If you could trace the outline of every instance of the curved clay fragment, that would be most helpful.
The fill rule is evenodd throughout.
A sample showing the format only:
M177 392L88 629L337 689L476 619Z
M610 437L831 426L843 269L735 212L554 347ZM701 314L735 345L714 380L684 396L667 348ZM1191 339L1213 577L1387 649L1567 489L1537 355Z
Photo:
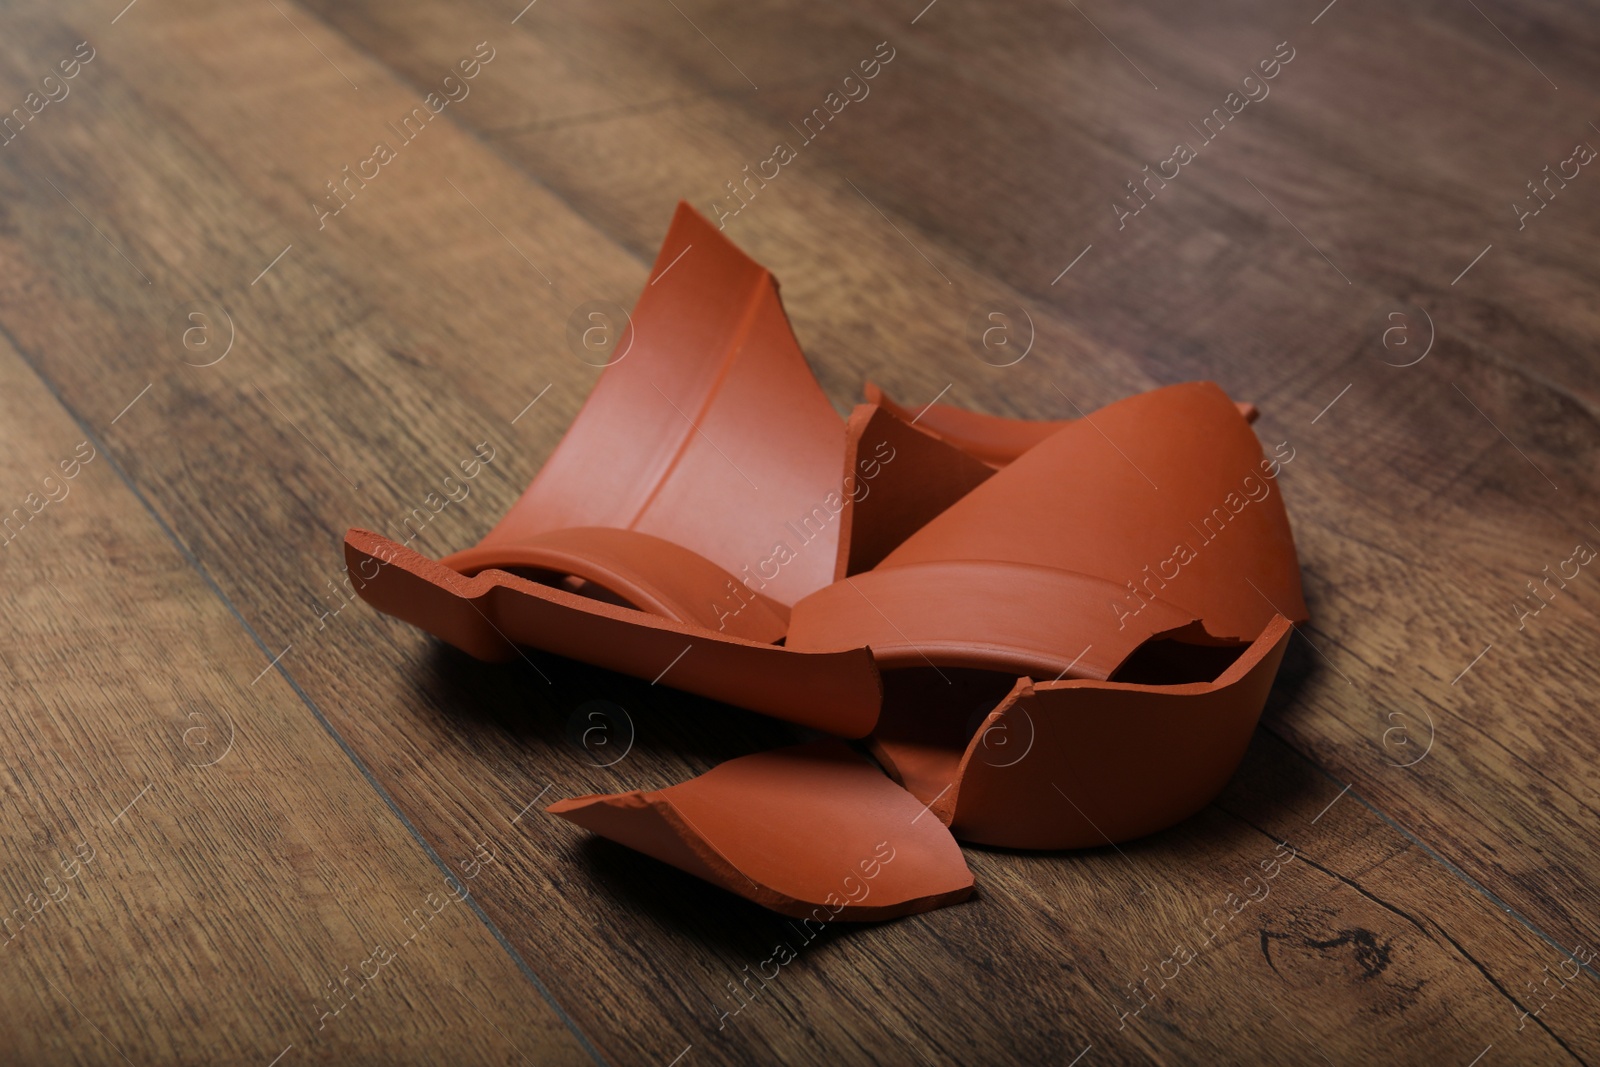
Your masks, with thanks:
M357 580L360 595L379 609L428 631L481 660L504 661L515 658L520 643L729 703L845 737L861 737L873 727L882 699L878 672L867 649L799 653L774 645L737 638L549 587L494 569L471 578L372 532L352 529L344 540L347 569Z
M786 646L798 651L870 645L881 667L948 666L1006 671L1042 677L1108 678L1135 650L1153 638L1187 627L1185 639L1200 643L1243 643L1254 639L1279 609L1295 620L1305 619L1298 564L1286 513L1272 483L1276 470L1237 408L1214 383L1173 385L1118 402L1062 427L978 486L893 550L871 571L825 587L794 605Z
M732 759L689 781L660 790L589 796L557 802L546 810L787 916L825 922L879 920L926 911L965 899L973 889L973 877L950 831L919 802L841 742L829 740Z
M564 529L598 527L637 531L692 551L736 578L759 571L789 523L838 488L845 443L844 424L820 389L789 327L774 278L686 204L680 203L648 281L608 365L563 440L521 497L477 546L445 558L445 564L467 575L486 569L546 568L550 562L538 543L539 535ZM784 605L833 580L838 524L832 523L764 580L763 594Z
M1207 639L1194 614L1152 597L1141 616L1139 628L1107 628L1107 607L1127 592L1111 582L1070 571L1007 561L954 558L882 568L835 583L795 606L786 647L799 651L869 645L880 668L955 667L1057 678L1061 676L1105 678L1140 645L1153 636L1184 630L1202 643Z
M1252 644L1215 681L1162 685L1074 680L1040 683L1024 678L981 723L962 751L919 728L913 709L897 721L887 717L872 743L878 760L963 841L1008 847L1039 849L1091 847L1122 841L1160 830L1194 814L1218 795L1241 761L1261 713L1292 630L1289 620L1276 615Z
M840 578L873 568L901 543L993 474L993 469L961 450L920 429L878 405L857 405L847 424L847 450L844 487L850 498L840 517L839 557L834 576Z

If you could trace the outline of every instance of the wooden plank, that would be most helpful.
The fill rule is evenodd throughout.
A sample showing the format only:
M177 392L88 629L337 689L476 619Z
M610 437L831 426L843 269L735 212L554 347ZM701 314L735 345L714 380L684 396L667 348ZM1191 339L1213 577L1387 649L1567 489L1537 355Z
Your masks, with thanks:
M589 1061L578 1040L484 924L470 896L482 857L429 854L245 628L135 495L95 432L72 418L8 344L0 344L0 427L9 464L0 486L7 504L0 659L5 689L0 935L6 978L0 985L0 1058L18 1063L193 1062L394 1062L402 1056L459 1054L501 1063L532 1054L566 1064Z
M282 664L443 856L468 855L478 840L505 843L474 892L587 1034L616 1059L866 1061L903 1046L909 1057L974 1061L1009 1054L1064 1061L1088 1045L1107 1058L1353 1058L1375 1047L1469 1059L1518 1019L1504 991L1541 978L1553 950L1348 797L1322 816L1339 789L1265 738L1222 804L1186 827L1123 849L1061 857L972 852L982 903L886 926L822 935L745 1009L727 997L790 933L779 919L524 810L547 787L566 794L664 784L785 735L737 712L539 656L507 668L485 668L440 652L410 629L326 598L346 524L393 525L480 439L504 444L462 508L445 510L424 536L430 550L468 542L513 499L570 417L593 374L559 344L570 305L600 293L625 302L642 282L653 234L605 232L454 125L492 94L464 101L321 231L303 201L409 106L442 66L471 53L480 12L450 11L460 51L392 31L382 54L405 42L420 72L410 88L293 8L316 49L275 13L192 9L124 18L127 37L67 130L22 160L0 156L0 189L22 210L0 266L6 325L74 408L108 420L147 381L156 386L107 432L107 446L262 638L296 646ZM824 337L817 363L838 404L860 385L862 337L883 339L872 369L892 371L925 341L930 363L904 373L932 393L955 372L976 396L1015 397L1019 376L989 376L952 340L940 285L903 284L911 254L875 210L829 179L794 183L795 200L749 242L784 272L803 338ZM1335 839L1305 841L1304 881L1274 881L1274 903L1218 937L1200 964L1268 983L1273 1010L1224 979L1180 985L1121 1031L1119 999L1252 872L1304 826ZM723 93L685 124L668 111L621 120L661 173L703 167L702 142L733 158L759 139ZM176 364L169 305L203 297L232 311L247 345L204 375ZM595 698L627 707L637 742L622 762L603 768L565 736ZM1596 1044L1576 990L1512 1038L1530 1060ZM1085 405L1148 380L1084 343L1087 365L1057 379L1106 390ZM153 279L148 287L58 203L37 176L48 173ZM817 217L861 224L855 262L807 283L804 259L840 261ZM596 127L566 143L599 195L619 172L592 168L614 141ZM1304 659L1288 674L1278 723L1306 715L1321 671ZM533 88L538 59L501 53L474 84L481 94L502 70ZM1374 976L1360 962L1367 945L1400 947L1393 965ZM579 205L577 166L545 181ZM1012 290L956 262L962 287ZM115 183L103 178L98 155L129 161ZM548 383L552 390L511 428L510 419ZM658 68L656 101L680 91ZM286 245L295 246L253 285L246 283ZM43 280L5 263L41 263Z

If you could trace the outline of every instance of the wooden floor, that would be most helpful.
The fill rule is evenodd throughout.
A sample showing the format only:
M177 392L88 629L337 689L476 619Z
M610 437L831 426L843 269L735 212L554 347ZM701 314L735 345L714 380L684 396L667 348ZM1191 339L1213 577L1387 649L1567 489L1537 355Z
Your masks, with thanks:
M1600 170L1585 165L1600 142L1600 18L1555 0L1302 0L773 3L476 0L36 1L0 13L0 350L0 605L0 1063L472 1064L1521 1063L1600 1062L1600 730L1600 564ZM789 930L784 920L542 814L560 796L670 784L791 735L749 714L544 656L487 668L340 594L342 532L352 524L391 532L482 444L493 458L419 538L434 555L473 543L538 471L599 373L568 342L575 309L595 300L632 305L678 198L689 200L780 276L795 329L832 401L845 412L870 377L908 405L942 399L1003 415L1062 418L1159 384L1206 377L1261 407L1260 438L1293 452L1281 478L1311 603L1246 762L1217 804L1175 830L1117 848L1057 855L967 849L981 891L973 902L900 922L828 931L770 981L753 976Z

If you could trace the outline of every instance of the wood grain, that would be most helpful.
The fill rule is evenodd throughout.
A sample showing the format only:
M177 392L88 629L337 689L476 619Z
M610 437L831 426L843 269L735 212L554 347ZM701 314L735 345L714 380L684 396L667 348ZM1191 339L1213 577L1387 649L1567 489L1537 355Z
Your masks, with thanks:
M1397 161L1374 145L1417 142L1438 120L1369 106L1343 120L1356 52L1373 73L1372 41L1453 49L1452 66L1544 84L1510 49L1464 38L1440 12L1402 20L1370 6L1353 8L1279 75L1277 89L1195 165L1195 198L1153 202L1127 239L1156 228L1153 247L1215 249L1207 258L1141 253L1102 224L1081 230L1113 264L1074 272L1070 291L1044 282L1075 253L1020 217L1114 219L1084 188L1115 188L1129 156L1112 142L1173 126L1225 91L1224 73L1272 50L1261 9L1236 5L1176 30L1144 17L1136 28L1180 60L1175 105L1132 91L1101 107L1087 84L1111 77L1108 64L1054 62L1047 46L1021 44L973 70L951 62L977 29L960 19L931 47L911 37L870 98L840 114L827 142L728 224L741 242L788 246L763 255L789 276L826 277L855 300L830 295L818 324L810 287L785 287L786 301L824 376L837 365L899 384L909 369L939 368L903 393L928 397L953 379L952 395L982 402L998 377L1011 389L996 410L1041 416L1071 413L1018 399L1051 395L1049 374L1066 393L1100 399L1082 365L1125 377L1136 362L1147 384L1206 375L1263 404L1262 435L1290 441L1308 461L1286 479L1317 613L1315 639L1354 662L1317 680L1329 717L1296 741L1345 777L1377 771L1362 782L1430 838L1484 820L1483 807L1417 775L1383 774L1382 736L1403 715L1415 724L1463 710L1461 672L1485 646L1515 678L1531 656L1539 692L1457 722L1470 780L1498 798L1535 776L1580 787L1554 790L1563 815L1555 827L1530 808L1498 828L1504 844L1555 831L1561 853L1582 853L1595 813L1594 740L1573 736L1568 709L1582 700L1587 676L1574 652L1594 629L1579 586L1536 621L1562 653L1539 657L1540 635L1516 630L1522 583L1572 555L1572 543L1593 535L1581 505L1593 495L1596 319L1591 300L1596 268L1579 250L1596 233L1594 199L1561 201L1569 222L1514 243L1515 220L1494 192L1516 187L1515 154L1548 151L1561 121L1579 136L1583 106L1501 94L1473 103L1474 130L1499 118L1515 138L1498 149L1513 161L1467 185L1469 163L1490 153L1435 136L1438 152ZM760 129L801 113L832 79L801 89L743 93L655 114L507 135L508 151L581 203L641 247L649 178L624 158L648 158L674 168L667 185L715 191L740 145L764 145ZM1028 299L1119 345L993 372L952 341L963 333L961 301L931 301L922 313L877 304L938 283L923 270L875 280L844 275L827 246L875 226L903 259L910 251L841 180L849 178L886 211L908 204L896 225L937 262L979 263ZM648 63L663 50L694 78L722 77L727 67L669 31L670 17L627 20L544 14L530 67L557 81L614 79L604 51L574 47L583 35L612 31L638 79L670 77ZM848 20L832 35L817 33L810 9L745 15L714 5L704 10L779 77L822 62L899 32L888 19ZM1350 268L1367 292L1358 299L1245 180L1255 173L1267 194L1306 230L1305 215L1253 168L1267 152L1305 169L1288 195L1347 203L1338 227L1377 244L1377 263ZM1455 861L1532 912L1562 937L1597 935L1583 887L1533 858L1522 868L1477 868L1465 841ZM1425 306L1438 324L1437 356L1412 368L1386 367L1413 358L1381 349L1383 310ZM944 343L907 338L919 357L884 371L848 339L907 326L937 331ZM1447 281L1496 237L1514 261L1470 297ZM1380 98L1448 100L1426 70L1390 64ZM1048 131L1054 123L1092 126L1088 136L1030 139L1027 151L1003 151L1018 129ZM423 20L387 11L387 41L406 33L419 51L432 39ZM1101 158L1100 177L1075 184L1066 156ZM1001 202L983 185L999 175L1035 190ZM1205 73L1175 41L1183 33L1206 35ZM1368 204L1398 197L1385 216L1353 211L1365 185ZM523 79L521 114L552 94ZM1550 737L1507 766L1505 746ZM1452 271L1435 270L1447 246L1461 232ZM1537 128L1514 117L1548 104ZM1592 103L1575 70L1566 91ZM1064 117L1055 101L1088 99ZM349 14L340 23L359 37L364 26ZM938 87L948 76L962 79L959 93ZM1236 322L1250 322L1252 337L1234 338ZM1131 286L1122 261L1145 273Z
M173 700L136 661L59 669L100 630L135 637L236 723L265 714L220 680L180 633L229 633L229 678L279 659L272 784L235 782L228 835L172 864L187 872L226 861L276 879L267 895L219 890L210 935L230 945L313 938L297 916L350 908L368 931L408 909L431 864L384 797L458 873L480 843L494 850L472 892L516 958L475 915L449 910L459 940L399 1000L360 1008L344 1044L294 1049L335 1059L572 1058L630 1062L1135 1062L1546 1062L1600 1057L1594 971L1557 986L1562 959L1599 939L1593 904L1596 739L1579 710L1594 687L1594 619L1579 578L1519 634L1510 605L1541 567L1569 557L1594 489L1594 200L1576 180L1520 233L1504 203L1596 110L1581 47L1594 30L1553 7L1490 15L1562 86L1557 94L1476 14L1431 5L1401 13L1345 0L1318 20L1243 2L1207 8L1022 5L999 18L941 3L926 12L816 5L530 8L520 16L485 5L137 6L123 15L33 5L5 14L0 83L13 97L83 38L99 49L64 99L0 154L0 322L37 378L5 430L18 444L92 431L129 507L52 540L84 556L77 615L11 612L8 660L40 659L11 684L81 696L96 788L144 721L172 715ZM703 209L884 39L897 50L872 87L727 225L734 238L777 271L802 344L841 411L872 377L908 403L944 398L1007 414L1058 418L1161 382L1206 376L1262 406L1261 435L1297 448L1284 480L1314 617L1286 664L1262 733L1225 797L1184 827L1118 848L1052 856L969 849L981 899L912 920L823 934L744 1007L734 991L791 931L780 919L542 816L535 799L666 784L791 735L753 716L541 655L485 669L338 595L338 538L347 525L392 530L479 441L496 450L467 500L430 521L419 542L436 555L472 542L516 498L582 401L595 373L565 348L566 317L584 300L631 302L678 196ZM195 989L298 991L303 956L212 973L124 919L154 897L175 909L185 881L112 882L94 912L64 910L29 958L132 1056L247 1059L285 1026L243 1021L228 995L196 1006ZM1286 36L1300 49L1263 99L1120 232L1109 204L1119 188ZM483 40L495 53L454 102L321 229L311 204ZM394 858L352 899L311 887L262 811L289 811L335 865L381 838ZM966 341L968 318L1002 302L1029 309L1037 348L1016 367L987 367ZM80 1016L39 999L22 1056L100 1057ZM1388 310L1433 315L1436 345L1412 368L1379 343ZM78 955L92 937L98 951L183 979L159 1005ZM1296 857L1213 938L1204 922L1285 846ZM7 764L16 795L39 805L53 760L18 743ZM221 363L183 343L197 307L238 337ZM168 790L171 836L220 796ZM31 851L0 875L22 893L49 865ZM600 709L614 749L573 744ZM154 558L170 560L164 579L130 582ZM353 932L339 967L371 951Z
M74 419L8 344L0 345L0 420L9 461L2 490L28 517L3 546L6 621L0 636L7 700L3 773L5 848L0 870L3 1057L14 1063L266 1062L281 1054L327 1062L394 1063L414 1046L454 1047L484 1062L514 1062L528 1048L560 1063L588 1062L580 1042L486 926L469 895L482 857L435 854L413 833L261 646L141 500L93 429Z

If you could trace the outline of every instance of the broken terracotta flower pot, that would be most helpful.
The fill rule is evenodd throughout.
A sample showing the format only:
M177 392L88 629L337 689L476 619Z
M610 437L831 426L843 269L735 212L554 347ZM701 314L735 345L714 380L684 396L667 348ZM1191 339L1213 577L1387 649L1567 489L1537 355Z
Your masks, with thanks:
M973 885L954 839L1027 848L1086 847L1152 832L1188 816L1216 795L1236 767L1264 703L1291 627L1306 616L1293 540L1275 480L1286 455L1267 458L1249 425L1256 412L1203 381L1157 389L1067 422L1033 422L986 416L935 403L912 416L869 384L868 401L843 421L826 402L787 324L773 277L682 204L614 358L555 452L516 504L479 544L437 562L376 533L348 532L346 563L363 598L484 660L511 659L521 644L683 689L844 737L865 737L892 779L835 740L741 758L672 788L559 802L550 811L786 914L860 920L906 914L963 898Z
M827 740L733 759L690 781L660 790L575 798L550 805L548 811L787 916L826 922L880 920L926 911L965 899L973 889L973 877L950 831L918 801L842 742Z

